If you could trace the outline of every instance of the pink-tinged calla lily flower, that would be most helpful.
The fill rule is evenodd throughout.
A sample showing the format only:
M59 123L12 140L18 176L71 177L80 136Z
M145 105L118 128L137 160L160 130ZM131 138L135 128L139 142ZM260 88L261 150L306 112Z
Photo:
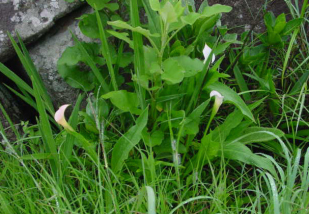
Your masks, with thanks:
M62 105L56 112L54 118L57 123L64 127L64 129L71 131L75 131L74 130L67 122L65 118L65 110L66 110L68 106L71 106L68 104L64 105Z
M205 42L205 45L203 51L204 59L205 57L204 64L205 64L212 50ZM215 56L213 53L212 56L211 62L212 64L215 60Z
M220 107L223 102L224 98L224 96L223 96L217 91L214 90L210 92L210 97L216 96L215 97L215 101L214 105L215 113L217 113L217 111L218 111Z

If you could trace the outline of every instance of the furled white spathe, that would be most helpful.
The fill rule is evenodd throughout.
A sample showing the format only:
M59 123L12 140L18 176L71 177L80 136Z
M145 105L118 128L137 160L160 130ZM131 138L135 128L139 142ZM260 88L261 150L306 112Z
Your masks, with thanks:
M203 54L205 59L204 58L204 62L205 64L212 50L205 42L205 46L203 50ZM212 54L212 58L211 62L212 64L215 60L215 56L216 55Z
M217 91L214 90L210 92L210 97L211 97L215 96L215 100L214 107L216 109L216 113L217 112L223 102L224 98L224 96L220 95L222 94Z

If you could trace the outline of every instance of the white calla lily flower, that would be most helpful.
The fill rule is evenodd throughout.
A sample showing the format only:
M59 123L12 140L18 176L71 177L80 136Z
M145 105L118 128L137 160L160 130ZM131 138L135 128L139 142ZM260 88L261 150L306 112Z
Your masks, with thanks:
M212 50L205 42L205 46L203 50L204 60L204 64L205 64ZM215 56L213 53L212 56L211 62L212 64L215 60Z
M224 96L223 96L217 91L214 90L210 92L210 97L216 96L215 97L215 102L214 107L218 108L217 109L217 111L223 102L224 98Z
M223 102L224 98L224 96L222 96L222 94L217 91L214 90L210 92L210 98L213 97L215 97L215 100L210 117L209 121L208 122L207 126L204 133L204 136L206 136L206 134L207 134L211 123L214 117L217 113L219 109Z
M65 118L65 112L68 106L71 106L68 104L64 105L62 105L56 112L54 116L55 121L59 124L64 127L64 129L71 131L74 131L72 127L68 124Z

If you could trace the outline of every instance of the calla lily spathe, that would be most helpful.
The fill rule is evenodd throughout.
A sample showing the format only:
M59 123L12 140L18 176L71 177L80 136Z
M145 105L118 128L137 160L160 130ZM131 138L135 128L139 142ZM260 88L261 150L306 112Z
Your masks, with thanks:
M74 131L72 127L68 124L65 118L65 112L68 106L71 106L68 104L64 105L62 105L56 112L54 118L57 123L64 127L64 129L71 131Z
M205 64L212 50L205 42L205 45L203 50L204 60L204 64ZM215 56L213 53L212 56L211 62L212 64L215 60Z
M218 112L218 110L222 104L224 99L224 96L223 96L217 91L214 90L210 92L210 97L216 96L215 97L215 101L214 106L217 110Z
M206 136L206 134L207 134L211 123L214 117L217 113L219 109L223 102L224 98L224 96L223 96L217 91L214 90L210 92L210 98L215 97L215 100L210 117L209 121L208 122L207 126L204 133L204 136Z

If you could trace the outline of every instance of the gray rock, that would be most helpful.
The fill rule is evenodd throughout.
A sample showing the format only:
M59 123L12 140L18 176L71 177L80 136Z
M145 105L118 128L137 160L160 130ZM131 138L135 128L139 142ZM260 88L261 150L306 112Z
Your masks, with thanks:
M55 23L55 21L62 17L81 5L80 1L76 1L73 3L68 3L63 0L52 0L48 1L44 0L0 0L0 62L4 62L14 55L14 52L11 46L7 33L8 31L15 36L15 31L18 31L22 39L26 42L31 42L40 37L44 33L50 29Z
M66 48L74 45L70 30L82 41L90 42L91 40L87 37L82 34L78 27L78 23L79 21L75 19L79 17L83 14L93 11L87 7L71 14L58 22L56 26L49 32L36 42L29 50L30 55L37 69L40 74L47 89L53 101L55 106L57 107L63 104L74 104L76 100L79 90L75 89L68 85L58 73L57 68L57 62Z

